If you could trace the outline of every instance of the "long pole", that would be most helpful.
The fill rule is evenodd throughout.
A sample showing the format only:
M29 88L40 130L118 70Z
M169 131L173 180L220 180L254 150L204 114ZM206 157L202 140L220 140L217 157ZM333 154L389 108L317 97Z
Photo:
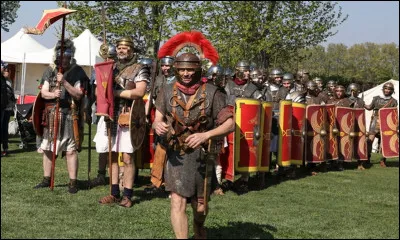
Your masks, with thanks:
M90 188L90 184L91 166L91 123L92 121L91 116L87 116L86 123L87 121L88 127L88 184L89 188ZM90 68L89 73L91 77L92 75L91 56L91 35L89 38L89 62ZM89 97L88 99L88 93L86 89L85 94L87 96L85 96L89 103L87 107L91 109L91 105L92 101ZM89 86L90 82L88 85ZM90 121L87 120L89 119Z
M54 128L53 135L54 133L53 142L52 163L51 170L50 189L53 190L54 188L55 168L55 163L57 155L56 153L57 147L57 142L59 127L59 103L60 99L58 97L56 100L56 104L54 122ZM66 18L64 15L63 20L62 26L61 45L61 51L59 61L59 65L58 72L61 73L63 72L62 65L63 58L64 52L64 42L65 24ZM57 80L56 89L59 90L60 88L60 84Z

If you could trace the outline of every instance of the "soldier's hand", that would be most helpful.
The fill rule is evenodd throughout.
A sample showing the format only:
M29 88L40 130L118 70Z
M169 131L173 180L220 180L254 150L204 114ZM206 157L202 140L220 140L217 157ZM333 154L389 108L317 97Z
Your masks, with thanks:
M63 78L63 74L61 73L57 73L57 80L60 84L62 82Z
M194 149L198 147L203 143L207 141L208 141L209 138L207 133L197 133L190 135L185 139L185 143L187 143L188 147L192 148Z
M153 124L153 128L157 134L157 135L161 136L165 135L168 131L169 128L168 124L165 123L160 121L161 122L154 122Z
M61 95L61 90L57 89L52 93L54 94L54 98L59 98Z

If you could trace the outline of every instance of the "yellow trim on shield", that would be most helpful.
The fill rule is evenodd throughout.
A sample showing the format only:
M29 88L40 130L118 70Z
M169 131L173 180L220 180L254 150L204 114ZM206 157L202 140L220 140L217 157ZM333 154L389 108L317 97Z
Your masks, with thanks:
M280 115L279 116L279 126L278 144L278 152L281 151L282 151L282 136L290 135L292 133L287 134L287 132L282 130L283 123L284 119L286 116L283 116L283 108L288 105L292 106L292 101L290 100L282 100L281 102L280 100L279 111ZM282 154L278 154L278 165L281 166L286 167L291 165L291 161L282 162Z

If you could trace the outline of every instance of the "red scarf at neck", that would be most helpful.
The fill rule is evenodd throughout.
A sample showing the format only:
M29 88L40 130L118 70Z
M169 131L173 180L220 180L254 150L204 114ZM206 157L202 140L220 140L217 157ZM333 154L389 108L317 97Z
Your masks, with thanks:
M176 85L180 91L182 91L184 94L189 95L194 95L192 94L196 93L197 89L200 87L200 83L197 83L189 87L187 87L183 85L177 81L176 80Z
M244 80L236 78L233 80L237 85L243 85L247 83L247 80L243 79Z

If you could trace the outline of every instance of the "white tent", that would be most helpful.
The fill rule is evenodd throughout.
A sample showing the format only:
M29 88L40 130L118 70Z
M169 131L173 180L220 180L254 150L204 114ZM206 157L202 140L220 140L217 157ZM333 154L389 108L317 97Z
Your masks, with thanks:
M24 95L36 95L38 91L37 87L38 83L36 80L41 79L43 73L46 68L53 60L54 48L48 49L38 43L21 29L16 35L1 44L1 57L3 61L17 64L15 88L17 94ZM82 66L89 77L91 74L92 68L97 62L101 62L102 60L98 53L101 43L87 28L77 38L73 39L76 51L74 56L78 64Z
M45 51L47 47L45 47L32 38L29 34L25 34L23 29L20 29L14 36L7 40L1 43L1 59L6 62L16 65L15 72L15 80L16 93L25 94L25 83L26 75L34 74L35 75L43 73L45 67L43 64L37 63L27 66L27 55L32 52ZM37 89L37 84L34 80L33 87L34 91L29 92L36 95Z
M372 100L374 96L383 95L382 90L383 86L386 82L385 82L370 89L359 94L359 98L364 98L365 104L371 104ZM386 81L388 82L392 82L395 90L393 95L392 95L397 101L399 104L399 82L400 81L391 79L391 80ZM369 129L372 113L374 111L371 111L365 110L367 132ZM375 152L377 149L377 145L376 140L373 148ZM399 105L397 108L399 114Z

